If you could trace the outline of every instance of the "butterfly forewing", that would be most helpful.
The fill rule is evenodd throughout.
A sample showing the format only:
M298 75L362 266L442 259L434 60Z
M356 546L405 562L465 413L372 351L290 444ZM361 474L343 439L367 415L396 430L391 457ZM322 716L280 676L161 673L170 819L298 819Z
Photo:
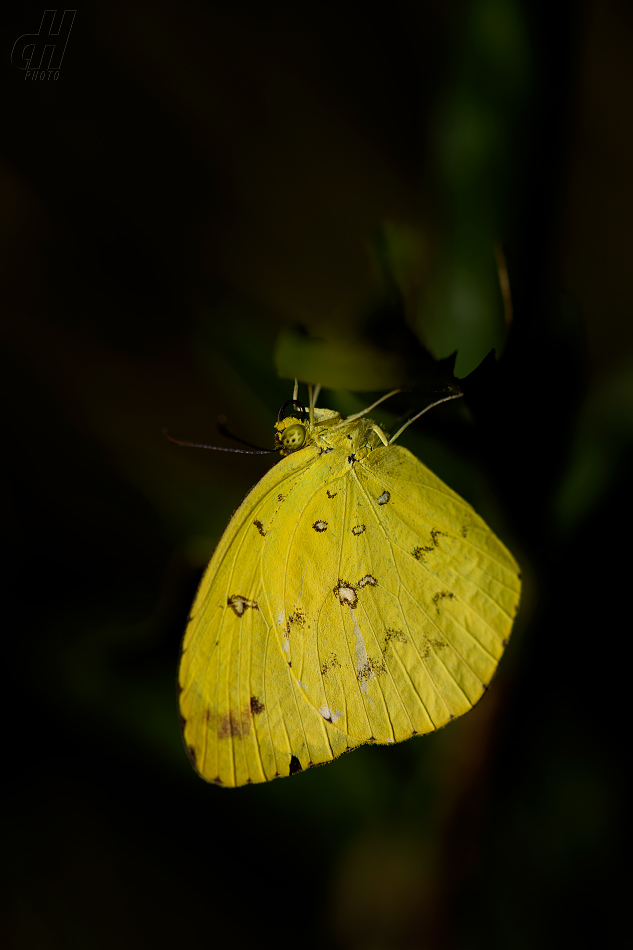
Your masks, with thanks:
M328 761L356 743L339 734L328 735L328 723L309 703L292 669L287 647L288 613L282 609L286 573L294 574L289 558L290 534L283 505L295 490L306 488L302 475L307 460L299 453L279 463L257 486L234 515L208 567L195 600L183 646L179 680L181 714L184 721L184 736L198 772L209 780L228 785L265 781L297 768ZM301 492L295 502L301 505Z

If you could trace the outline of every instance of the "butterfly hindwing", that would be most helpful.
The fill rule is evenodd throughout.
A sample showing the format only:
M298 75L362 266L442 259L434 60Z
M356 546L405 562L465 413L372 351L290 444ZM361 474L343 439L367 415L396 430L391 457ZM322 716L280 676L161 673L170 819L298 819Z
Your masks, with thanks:
M391 599L386 597L375 615L392 630L386 655L386 667L391 665L390 655L403 655L403 666L435 727L469 709L480 697L493 674L511 627L520 587L515 560L471 508L403 447L391 447L383 453L379 448L358 466L358 478L367 497L375 501L373 528L382 539L385 578L377 577L376 595L387 585ZM400 612L400 624L393 618Z
M292 673L311 705L354 741L394 742L438 727L469 709L480 698L494 671L512 620L497 603L507 594L515 604L519 590L514 561L470 507L408 452L400 447L378 448L353 468L336 453L320 473L317 491L307 479L295 508L299 510L287 556L292 568L284 573L284 596L275 603L286 624L280 625L284 648L292 661ZM493 573L501 573L513 587L494 580ZM472 538L478 531L481 548L473 545ZM493 539L496 559L488 551ZM462 534L465 524L472 540ZM272 559L267 574L275 572Z

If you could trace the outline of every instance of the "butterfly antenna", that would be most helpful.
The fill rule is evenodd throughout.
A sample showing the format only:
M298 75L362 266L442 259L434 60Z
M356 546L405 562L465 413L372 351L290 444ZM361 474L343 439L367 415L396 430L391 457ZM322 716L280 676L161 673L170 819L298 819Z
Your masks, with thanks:
M302 417L302 421L306 421L305 420L307 416L307 412L306 408L302 402L296 399L293 399L285 401L280 408L278 414L278 422L281 422L286 407L291 405L298 406Z
M455 393L438 400L429 405L406 422L400 428L389 440L389 444L392 444L402 433L406 428L431 409L445 402L463 397L463 393L460 391L459 393Z
M382 396L368 407L357 413L347 417L341 422L336 425L331 427L330 432L340 427L365 415L387 399L400 392L404 391L403 388L397 388Z
M293 397L293 401L296 401L298 397L298 389L299 385L298 378L295 378L294 382Z
M252 449L264 452L269 450L264 450L260 447L253 444L237 436L229 430L226 424L227 420L223 414L217 417L216 426L220 434Z
M204 444L194 443L177 439L170 436L165 427L163 434L166 440L173 444L183 447L206 449L231 453L248 454L256 454L261 455L275 453L277 449L270 449L266 450L260 449L241 449L230 447L223 447Z

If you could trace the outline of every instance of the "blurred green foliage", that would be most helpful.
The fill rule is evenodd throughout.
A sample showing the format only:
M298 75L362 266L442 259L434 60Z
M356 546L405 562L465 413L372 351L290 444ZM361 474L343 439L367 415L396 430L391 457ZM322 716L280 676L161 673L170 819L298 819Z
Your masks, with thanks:
M0 288L3 318L4 498L7 533L2 927L3 945L20 950L243 946L270 942L371 950L585 946L620 942L627 924L624 843L627 668L618 645L630 625L627 610L633 417L630 254L633 141L630 104L633 20L624 0L558 7L507 0L459 0L364 10L351 6L135 2L79 10L57 84L29 83L8 63L0 167ZM493 687L476 709L440 733L391 748L362 748L329 767L235 793L207 786L194 775L180 742L175 685L179 644L198 579L231 513L272 462L271 458L177 449L161 435L230 446L214 425L221 412L238 435L267 447L278 406L292 395L292 376L324 383L321 405L352 413L395 384L408 387L375 414L386 425L424 404L453 380L453 370L466 394L408 429L402 442L476 507L517 556L523 568L525 600ZM505 250L513 301L512 323L502 301L495 247ZM12 40L37 28L38 16L24 8L7 26Z

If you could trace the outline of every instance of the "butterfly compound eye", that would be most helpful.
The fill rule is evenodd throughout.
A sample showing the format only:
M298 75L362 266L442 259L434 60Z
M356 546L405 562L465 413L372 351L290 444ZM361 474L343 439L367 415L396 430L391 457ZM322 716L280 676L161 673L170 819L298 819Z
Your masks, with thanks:
M284 431L281 437L281 443L285 449L292 450L296 450L302 447L305 441L306 435L306 431L305 426L298 424L294 424L287 427Z

